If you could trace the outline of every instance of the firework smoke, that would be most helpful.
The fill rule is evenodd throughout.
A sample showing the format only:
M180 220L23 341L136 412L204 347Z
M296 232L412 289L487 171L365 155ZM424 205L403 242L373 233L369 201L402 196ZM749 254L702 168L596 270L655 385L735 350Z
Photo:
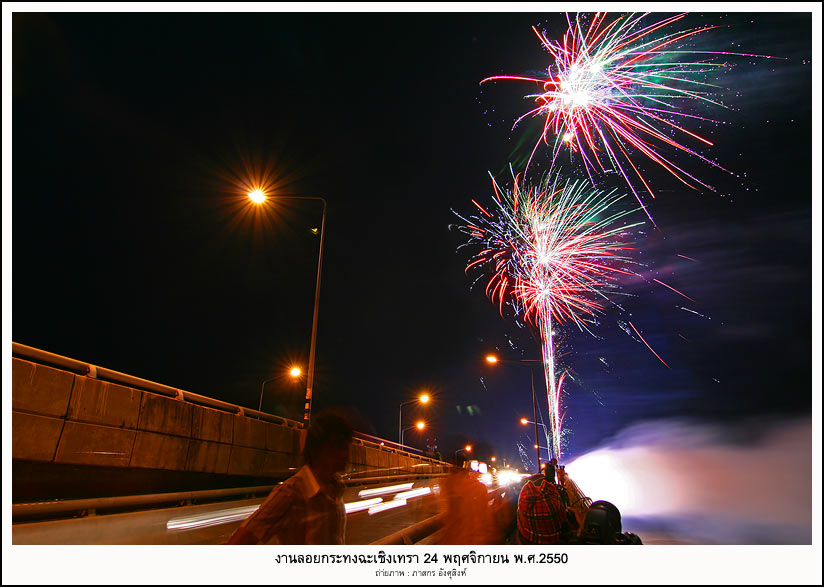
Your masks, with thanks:
M567 471L586 494L595 500L606 499L618 506L625 520L625 528L651 537L664 535L683 543L750 544L810 544L812 507L812 428L809 418L783 421L756 420L730 425L702 424L680 420L648 422L627 429L600 448L577 458L567 466Z

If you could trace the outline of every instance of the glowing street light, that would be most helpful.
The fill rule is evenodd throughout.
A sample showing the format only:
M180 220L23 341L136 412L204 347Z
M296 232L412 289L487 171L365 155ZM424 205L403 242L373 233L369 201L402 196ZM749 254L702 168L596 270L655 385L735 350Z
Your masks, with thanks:
M401 431L401 438L400 445L403 446L403 434L408 430L414 429L423 430L425 427L425 422L421 420L422 421L419 421L413 426L406 428Z
M422 393L418 398L401 403L399 407L398 444L403 445L402 438L403 434L402 425L402 406L418 402L425 405L430 401L430 397L428 393Z
M265 384L280 378L283 376L277 376L263 381L261 385L260 398L259 403L259 407L258 411L262 411L262 400ZM294 366L290 369L289 374L293 379L297 379L301 374L302 372L300 368L296 366Z
M248 193L248 197L256 204L262 204L266 200L266 196L262 190L258 188L253 190Z
M319 232L320 236L314 306L309 358L304 409L304 426L308 428L311 412L311 408L314 376L319 302L325 222L327 203L324 198L316 196L292 196L278 195L277 199L318 200L322 202L322 219ZM248 193L249 198L257 205L263 204L267 197L262 188L256 188ZM313 228L312 233L317 235L317 229Z
M486 361L491 364L503 363L524 366L530 368L532 395L534 417L537 421L537 405L535 392L533 363L537 363L542 362L537 360L520 360L522 361L505 360L499 359L495 354L490 354L486 356ZM538 468L540 472L541 459L540 454L540 449L537 453ZM538 439L538 433L537 422L535 428L535 438ZM522 424L531 422L522 417L521 422Z
M531 421L525 418L521 418L519 422L523 425L532 424L537 424L535 425L541 426L545 429L547 429L547 427L545 424Z
M472 446L469 444L464 447L465 448L458 449L455 453L455 463L457 466L457 457L458 453L462 452L469 453L472 451Z

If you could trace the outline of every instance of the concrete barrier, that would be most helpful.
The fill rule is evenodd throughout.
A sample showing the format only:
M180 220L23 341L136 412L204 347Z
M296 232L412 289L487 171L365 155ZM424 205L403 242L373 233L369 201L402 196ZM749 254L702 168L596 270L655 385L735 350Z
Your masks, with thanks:
M194 440L189 440L189 444L185 469L186 471L228 474L231 446L226 444L213 442Z
M233 424L233 439L232 443L236 446L240 446L252 448L263 449L267 449L267 425L268 423L238 415L235 418Z
M136 435L133 454L129 463L130 467L172 470L185 470L190 439L181 437L138 430Z
M136 430L131 430L76 422L66 421L61 435L54 462L59 463L71 464L115 466L122 467L129 466L135 442Z
M142 393L137 390L85 377L75 377L66 420L104 425L121 428L136 429L141 409L141 403Z
M265 470L266 462L266 451L234 445L231 450L228 473L239 475L259 475Z
M217 410L201 406L192 406L193 410L192 415L192 437L200 440L226 444L232 444L234 420L235 416L231 414Z
M117 373L14 343L14 353L29 352L26 358L12 357L12 454L14 460L69 466L103 467L252 477L285 478L303 464L302 453L305 432L297 423L125 375L115 381L106 381L90 376L98 372ZM441 472L446 468L431 459L407 453L379 439L353 441L348 472L389 471L408 471L426 462L427 472ZM146 383L147 390L132 387ZM192 396L198 404L185 400Z
M66 414L74 380L74 374L68 372L20 360L13 359L12 370L12 410L64 418Z
M13 384L12 388L13 422L12 452L15 459L78 465L122 467L274 477L285 477L301 462L298 455L302 431L297 428L226 412L141 390L13 357Z
M176 399L172 399L145 391L142 395L138 428L142 430L184 437L190 437L192 432L192 410L193 406Z
M20 459L38 461L53 461L64 425L64 420L56 418L12 411L12 453L13 459Z

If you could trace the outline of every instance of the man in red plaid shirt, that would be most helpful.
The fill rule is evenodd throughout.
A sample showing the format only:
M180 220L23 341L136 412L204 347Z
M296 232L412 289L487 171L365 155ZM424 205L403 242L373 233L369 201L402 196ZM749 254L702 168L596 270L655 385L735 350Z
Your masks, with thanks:
M566 509L556 485L546 480L545 476L540 476L525 483L520 493L518 504L517 525L519 532L519 539L522 544L557 544L563 539L568 531Z

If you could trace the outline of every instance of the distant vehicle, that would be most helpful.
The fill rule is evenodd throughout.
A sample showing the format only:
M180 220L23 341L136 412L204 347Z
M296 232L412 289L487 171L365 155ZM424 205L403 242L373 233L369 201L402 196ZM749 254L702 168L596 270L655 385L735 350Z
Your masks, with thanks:
M496 485L503 486L519 483L525 478L530 475L524 474L510 468L498 468L490 466L484 462L476 460L471 460L463 463L463 468L471 470L478 473L478 477L481 482L488 486Z

